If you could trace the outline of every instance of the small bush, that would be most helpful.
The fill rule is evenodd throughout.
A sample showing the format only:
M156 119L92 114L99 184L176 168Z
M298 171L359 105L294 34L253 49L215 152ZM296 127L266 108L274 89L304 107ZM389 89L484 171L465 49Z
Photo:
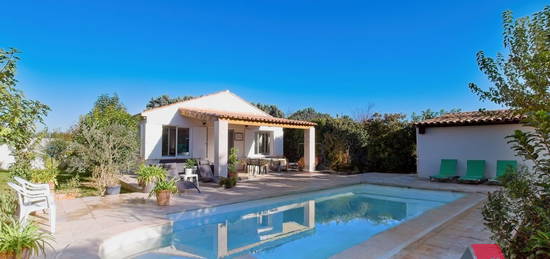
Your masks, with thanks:
M40 169L35 169L31 171L31 182L38 183L53 183L57 185L57 176L59 173L59 171L56 166L52 168Z
M147 184L148 183L152 183L166 178L166 170L163 168L159 166L155 165L141 165L137 172L135 173L138 175L137 180L141 183Z
M219 182L219 186L223 186L228 189L233 187L236 186L238 177L234 175L230 175L230 176L226 178L224 177L221 178Z

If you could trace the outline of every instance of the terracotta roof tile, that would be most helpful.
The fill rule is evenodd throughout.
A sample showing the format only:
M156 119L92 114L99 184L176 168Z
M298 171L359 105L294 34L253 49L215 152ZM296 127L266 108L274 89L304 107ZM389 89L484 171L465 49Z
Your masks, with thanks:
M483 111L465 112L451 113L447 114L431 119L424 120L419 122L414 125L418 126L422 126L426 127L433 126L458 126L475 125L498 124L508 124L519 123L526 117L521 115L515 114L509 110L494 110L490 111Z
M318 124L311 122L307 121L293 120L281 118L274 117L269 115L261 115L246 113L233 112L202 109L190 108L185 108L183 107L178 110L182 115L198 119L217 118L233 120L240 120L247 121L264 123L283 124L299 126L315 126Z

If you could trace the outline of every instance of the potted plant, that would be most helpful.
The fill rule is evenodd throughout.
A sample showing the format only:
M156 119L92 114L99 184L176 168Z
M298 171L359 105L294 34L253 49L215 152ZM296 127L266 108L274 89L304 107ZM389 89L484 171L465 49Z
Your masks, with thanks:
M171 194L176 193L177 193L176 179L167 180L165 179L159 179L154 187L149 194L149 197L156 195L157 204L161 206L165 206L169 205L171 197Z
M93 168L92 176L96 182L96 186L98 187L100 194L111 195L119 194L121 189L120 178L120 174L117 170L115 166L109 165L99 165Z
M185 173L186 175L193 174L193 172L196 168L197 164L195 159L187 159L185 165Z
M239 162L237 157L238 149L236 148L231 148L230 153L228 159L228 177L226 178L221 178L219 182L220 186L224 186L226 188L230 188L234 187L237 183L238 177L237 166L238 162Z
M0 258L5 259L14 259L18 258L27 259L31 257L31 255L39 256L41 254L45 254L45 250L46 246L51 246L48 241L53 239L51 235L41 231L39 229L34 223L22 224L15 220L10 220L9 222L0 222Z
M166 170L160 166L154 165L141 165L137 172L136 171L138 183L143 189L143 192L148 193L153 189L156 182L166 177Z

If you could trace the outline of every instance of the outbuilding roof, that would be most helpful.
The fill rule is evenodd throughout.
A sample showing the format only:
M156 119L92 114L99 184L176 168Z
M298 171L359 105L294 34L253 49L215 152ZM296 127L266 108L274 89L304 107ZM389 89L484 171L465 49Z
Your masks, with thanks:
M450 113L434 118L418 122L415 125L419 127L434 127L457 126L482 125L499 124L511 124L520 123L525 116L516 114L509 110L491 110L489 111L482 111L464 112Z
M213 119L220 119L229 120L232 124L255 125L275 126L279 127L298 128L307 128L318 125L312 122L279 118L268 115L262 115L246 113L223 111L208 109L203 109L184 107L180 107L179 111L182 116L184 116L202 120Z

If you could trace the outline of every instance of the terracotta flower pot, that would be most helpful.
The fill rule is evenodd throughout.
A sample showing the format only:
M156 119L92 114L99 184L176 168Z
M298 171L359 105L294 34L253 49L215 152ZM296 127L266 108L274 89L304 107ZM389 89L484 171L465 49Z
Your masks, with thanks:
M167 190L157 191L156 194L157 204L160 206L166 206L170 204L171 194L171 192Z
M29 259L31 255L31 250L27 249L29 248L24 248L21 252L20 257L17 256L16 253L12 252L0 252L0 259L20 259L18 258L25 259Z

